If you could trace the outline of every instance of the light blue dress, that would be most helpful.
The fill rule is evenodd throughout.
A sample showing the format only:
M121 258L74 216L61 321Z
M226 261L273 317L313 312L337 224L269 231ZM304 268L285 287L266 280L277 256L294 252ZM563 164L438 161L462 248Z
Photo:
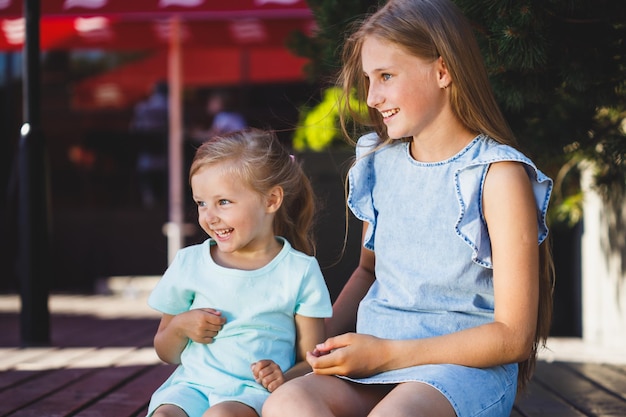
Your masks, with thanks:
M297 251L284 238L278 238L284 247L271 262L260 269L248 271L221 267L214 262L210 254L210 246L217 244L213 239L180 250L149 297L148 304L160 312L172 315L199 308L213 308L221 312L226 322L211 344L200 344L190 340L181 356L181 364L153 395L149 407L149 416L160 404L175 404L184 410L189 417L198 417L211 406L220 402L232 400L247 404L261 414L262 405L269 393L263 386L255 382L250 364L263 359L272 359L284 372L295 364L295 342L296 336L294 315L323 318L332 315L330 296L316 259Z
M545 239L548 232L545 221L552 183L527 157L511 147L500 144L481 134L456 155L444 161L431 163L418 162L409 155L409 143L399 141L372 152L379 140L374 133L360 138L357 147L357 161L350 171L348 205L357 218L369 223L363 246L376 252L375 281L358 308L357 332L392 339L416 339L446 334L494 321L494 306L493 275L490 240L482 212L482 187L490 163L500 161L518 161L523 164L532 183L537 206L538 244ZM459 417L474 416L509 416L516 395L517 363L486 369L481 369L452 365L426 365L385 372L355 381L369 384L420 381L435 387L449 399Z

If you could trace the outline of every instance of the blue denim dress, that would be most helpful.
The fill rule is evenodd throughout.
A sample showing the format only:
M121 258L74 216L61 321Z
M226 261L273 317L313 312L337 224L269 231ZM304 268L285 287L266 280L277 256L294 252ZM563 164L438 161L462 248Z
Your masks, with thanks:
M392 339L408 339L423 338L446 334L494 321L494 295L492 277L491 247L482 208L483 183L490 163L501 161L518 161L524 164L532 183L537 207L538 243L542 242L548 234L545 218L553 182L535 167L532 161L513 148L498 143L483 135L478 136L459 153L445 161L430 163L417 162L409 154L409 143L398 141L374 151L379 141L374 133L361 138L357 145L357 161L350 171L348 205L357 218L369 223L363 246L376 252L376 280L360 304L357 319L357 332ZM357 382L371 384L419 381L433 386L449 399L458 416L509 416L516 395L517 363L484 369L453 365L426 365L385 372L362 379L351 379Z

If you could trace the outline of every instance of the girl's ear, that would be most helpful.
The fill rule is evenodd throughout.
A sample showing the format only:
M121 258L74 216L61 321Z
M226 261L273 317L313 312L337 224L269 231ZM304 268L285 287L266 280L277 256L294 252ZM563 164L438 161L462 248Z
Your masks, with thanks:
M452 80L451 78L445 62L441 56L437 59L437 70L439 87L445 89L451 84Z
M268 213L274 213L279 209L283 202L284 192L283 188L279 186L276 186L271 189L267 195L266 202L266 209Z

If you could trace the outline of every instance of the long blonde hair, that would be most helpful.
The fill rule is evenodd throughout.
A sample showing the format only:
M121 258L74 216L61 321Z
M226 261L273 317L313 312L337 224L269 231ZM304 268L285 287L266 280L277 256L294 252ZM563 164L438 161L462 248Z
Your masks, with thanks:
M453 113L470 132L486 134L500 143L516 147L516 140L497 103L491 87L481 53L469 23L456 6L450 0L390 0L379 10L357 23L356 28L345 42L343 52L343 64L338 81L346 98L355 93L360 103L366 103L368 88L368 80L363 74L361 59L362 44L366 37L373 36L395 44L411 55L429 60L442 58L451 76L450 103ZM533 373L538 347L544 345L549 334L552 316L552 296L554 273L549 245L547 238L540 246L540 265L539 278L540 294L536 332L531 355L527 360L519 364L518 391L523 390ZM349 100L341 100L343 107L340 112L341 127L349 138L348 127L352 119L374 129L381 140L381 147L390 142L381 115L373 108L368 109L368 118L364 119L358 108L352 108Z
M274 219L274 234L286 238L295 249L310 255L315 255L315 246L313 232L313 222L315 210L315 199L312 187L308 178L304 173L300 165L279 141L273 132L257 129L248 129L212 137L198 148L191 165L188 181L202 168L227 161L230 173L244 182L261 195L266 195L275 185L283 188L283 201Z

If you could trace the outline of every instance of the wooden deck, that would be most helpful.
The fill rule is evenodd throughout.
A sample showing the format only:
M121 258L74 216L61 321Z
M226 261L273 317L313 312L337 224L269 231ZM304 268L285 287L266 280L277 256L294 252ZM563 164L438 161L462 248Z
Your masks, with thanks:
M80 417L137 417L145 415L150 395L173 370L172 366L161 364L152 349L152 338L158 324L158 316L145 305L145 299L119 296L53 296L50 301L52 346L40 348L19 348L19 298L12 295L0 295L0 416ZM549 343L550 351L543 354L528 392L516 405L512 416L548 416L552 417L587 416L626 416L626 350L601 350L577 340L555 339Z

